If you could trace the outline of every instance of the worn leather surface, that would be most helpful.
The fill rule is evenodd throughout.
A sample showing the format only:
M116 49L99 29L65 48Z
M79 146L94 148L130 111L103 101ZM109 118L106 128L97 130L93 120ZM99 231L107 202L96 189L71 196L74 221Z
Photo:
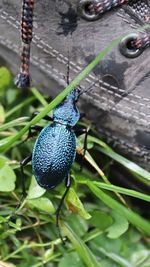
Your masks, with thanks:
M68 51L70 55L70 78L74 77L104 48L113 40L125 33L137 32L139 28L144 25L143 21L136 17L130 15L132 9L127 6L121 8L117 8L103 15L99 20L92 22L86 21L80 17L77 11L78 0L58 0L44 0L46 1L37 0L35 8L34 29L34 35L31 52L31 65L32 83L54 97L65 85L64 77L67 71ZM150 48L145 49L143 53L138 57L134 59L128 59L121 54L118 47L114 47L109 53L81 85L86 88L95 80L99 79L99 83L95 85L92 92L83 96L79 104L81 108L103 136L124 154L136 161L148 169L150 161L150 74ZM20 52L20 36L19 27L21 5L21 1L15 0L0 0L0 64L5 63L12 71L16 75L19 71L20 60L19 56ZM140 30L141 33L146 30Z

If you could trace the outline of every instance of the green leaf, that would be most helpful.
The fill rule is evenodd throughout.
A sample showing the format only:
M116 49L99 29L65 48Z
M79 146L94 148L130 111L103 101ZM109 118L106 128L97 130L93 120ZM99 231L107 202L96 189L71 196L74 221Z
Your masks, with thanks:
M82 237L86 234L88 230L88 226L86 221L80 216L75 214L71 214L69 217L68 215L67 222L73 231L78 233L78 237Z
M97 138L90 136L88 136L88 139L99 145L100 147L96 148L100 151L111 158L119 163L136 175L138 176L135 176L141 180L140 176L141 177L142 177L149 186L150 182L150 173L138 165L122 156L115 152L106 144L102 141Z
M34 176L32 176L31 182L28 193L27 199L33 199L38 198L43 195L46 191L46 190L38 185Z
M67 266L76 267L85 267L85 266L82 261L78 254L76 253L78 252L70 252L72 253L68 253L64 254L64 255L61 259L58 265L58 267L69 267Z
M124 217L117 214L118 213L113 213L114 220L115 220L114 224L113 224L107 229L108 233L107 235L108 237L113 239L113 238L115 239L119 237L123 234L128 230L128 226L129 226L128 222Z
M38 99L40 103L44 106L47 106L49 104L47 102L41 93L34 87L33 87L30 89L33 94L36 98L37 99Z
M7 88L11 81L11 75L7 68L5 67L1 67L0 70L0 95L2 95L3 91Z
M108 195L94 185L95 184L87 180L87 184L90 189L95 195L96 196L109 207L113 209L115 212L119 214L125 218L131 223L142 230L148 235L150 236L150 225L148 221L143 218L142 217L131 210L128 209L124 206Z
M0 157L0 169L2 169L6 163L6 160L2 157Z
M111 266L120 267L133 267L125 257L122 257L121 252L122 249L124 245L121 239L122 238L114 239L110 239L105 236L105 234L103 234L100 236L95 238L95 239L90 241L90 246L96 255L103 258L111 260ZM102 262L102 267L103 267L103 260Z
M15 174L11 167L5 162L5 165L4 163L4 159L1 158L0 161L0 191L3 192L10 192L14 190L15 188L16 175Z
M29 117L20 117L22 118L18 118L14 120L12 120L9 122L2 125L0 125L0 131L4 131L10 129L8 128L17 127L23 125L27 122L28 118Z
M9 221L9 225L18 231L22 231L21 230L20 224L19 226L16 220L16 223L14 223L11 221Z
M121 193L125 195L131 196L137 198L150 202L150 196L146 194L141 193L134 190L128 189L121 187L110 184L101 183L101 182L94 181L93 183L99 187L103 189L109 190L115 192ZM82 181L81 182L82 184Z
M82 218L86 219L86 220L91 218L91 215L90 214L86 212L82 203L75 192L73 188L70 188L66 198L66 201L68 209L72 211L74 213L75 213L79 214Z
M110 252L115 254L119 254L122 246L123 245L122 242L121 238L115 239L110 239L105 235L107 234L103 233L101 235L96 237L92 240L90 242L90 246L96 255L98 255L99 252L102 247L105 251Z
M144 249L139 251L134 252L131 258L131 261L134 266L138 266L143 267L141 266L145 267L143 266L148 266L149 263L150 265L150 251L145 249L144 251Z
M91 251L88 247L72 230L69 226L63 223L61 226L65 235L66 235L71 242L73 246L76 250L85 263L87 267L102 267L100 263L99 264L97 260Z
M0 216L0 224L5 223L3 222L7 222L7 218L5 217Z
M102 254L110 259L118 265L114 265L116 266L125 267L132 267L134 266L129 263L131 262L129 262L124 258L116 254L111 252L107 252L103 247L97 249L102 253ZM114 266L113 262L112 265Z
M16 267L14 264L6 262L0 261L0 266L3 267Z
M4 123L5 119L5 112L3 107L0 103L0 124Z
M97 227L102 230L104 230L110 226L111 224L112 226L113 221L112 217L109 215L105 213L98 210L94 211L90 212L90 213L92 217L89 222L91 224Z
M52 256L54 252L54 246L51 246L51 248L47 249L44 254L43 257L43 261L45 264L48 260L49 262L49 260Z
M29 206L34 207L39 210L45 211L46 212L52 214L55 212L55 209L52 203L48 198L40 197L41 198L32 199L28 199L27 202L29 205Z

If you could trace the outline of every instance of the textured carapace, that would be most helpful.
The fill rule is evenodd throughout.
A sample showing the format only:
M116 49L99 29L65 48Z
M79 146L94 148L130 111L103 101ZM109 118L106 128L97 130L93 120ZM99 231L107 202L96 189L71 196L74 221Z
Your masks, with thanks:
M54 109L53 118L53 123L45 127L41 132L37 139L33 150L32 157L33 174L34 174L37 181L41 187L47 188L51 189L59 184L65 179L67 178L70 169L74 161L76 154L76 137L74 132L73 127L78 121L80 117L79 112L76 106L76 103L79 97L80 93L80 89L75 89Z
M80 91L77 87L77 89L75 89L70 93L68 95L64 101L57 106L54 110L54 122L57 122L68 126L69 127L73 127L78 121L80 117L79 111L78 110L76 106L76 102L77 102L80 95Z

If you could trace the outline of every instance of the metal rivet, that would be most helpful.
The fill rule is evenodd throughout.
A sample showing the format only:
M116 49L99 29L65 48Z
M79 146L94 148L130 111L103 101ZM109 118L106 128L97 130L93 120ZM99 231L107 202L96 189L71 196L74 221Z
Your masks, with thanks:
M96 4L100 2L97 0L80 0L78 7L78 11L81 17L89 21L94 21L99 19L101 15L100 13L90 13L88 10L88 6L90 6L92 4L96 5Z
M131 42L134 41L136 41L139 37L140 36L136 33L131 33L133 34L130 34L122 39L120 44L119 47L121 53L126 57L131 58L135 58L142 54L143 50L142 48L138 48L131 46Z

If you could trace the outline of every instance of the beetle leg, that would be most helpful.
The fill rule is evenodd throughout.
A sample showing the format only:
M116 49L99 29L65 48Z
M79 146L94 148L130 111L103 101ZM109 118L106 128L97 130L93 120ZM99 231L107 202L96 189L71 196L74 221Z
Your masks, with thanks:
M29 139L29 138L34 136L36 134L31 131L34 130L37 132L38 131L39 132L44 128L42 126L36 125L31 125L29 129L28 136L27 137L23 142L19 143L19 145L23 143ZM53 117L52 119L51 117L47 115L42 118L48 121L53 121ZM31 121L35 116L39 114L39 112L37 111L33 113L32 114L30 118Z
M32 154L29 156L28 156L20 162L21 174L22 174L21 178L22 176L22 196L25 197L26 196L25 181L23 175L24 177L24 169L23 171L24 166L28 165L26 164L30 162L32 158Z
M24 140L20 142L16 145L17 147L23 144L29 139L32 137L37 135L37 132L39 132L44 128L42 126L36 125L31 125L29 128L29 130L27 136ZM34 130L35 130L35 132L31 131Z
M81 136L79 135L85 134L84 142L83 149L82 157L80 167L80 171L82 171L83 167L83 163L85 155L87 148L87 140L89 129L90 128L83 128L75 130L76 137L77 136Z
M80 120L85 117L86 113L85 112L81 112L80 115Z
M36 125L31 125L29 129L29 130L28 134L26 138L23 142L27 141L28 139L38 134L36 133L39 132L44 128L42 126ZM33 130L36 132L31 131Z
M56 226L58 227L59 235L63 243L64 243L64 241L61 234L59 226L59 218L61 209L64 202L64 200L68 192L71 185L71 178L69 173L66 180L66 189L62 197L58 207L56 211Z

